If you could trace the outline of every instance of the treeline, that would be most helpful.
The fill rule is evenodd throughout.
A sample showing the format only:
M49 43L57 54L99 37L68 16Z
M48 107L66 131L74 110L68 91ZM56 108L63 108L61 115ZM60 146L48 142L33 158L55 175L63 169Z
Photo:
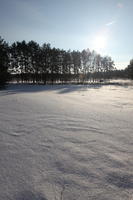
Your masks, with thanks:
M67 51L55 48L51 48L50 44L44 44L41 46L33 41L27 42L23 41L14 43L10 46L10 70L13 75L14 73L14 78L18 81L24 82L43 83L45 84L50 83L58 83L77 82L75 83L81 82L94 81L98 81L102 78L106 78L104 76L104 72L108 72L114 69L114 63L109 56L103 57L98 54L94 51L92 52L88 49L81 52L77 51Z
M111 58L107 56L103 57L95 52L88 49L81 52L79 51L66 51L62 49L56 48L51 48L50 44L45 43L41 46L34 41L27 42L25 41L20 42L16 42L9 46L4 40L0 38L0 46L1 50L0 54L1 58L0 67L2 70L1 77L4 79L7 74L3 71L10 72L10 80L19 82L36 83L50 84L57 83L72 83L70 82L79 83L84 83L90 81L99 81L102 79L109 78L109 72L114 70L114 63Z
M1 37L0 40L0 84L9 79L9 72L10 74L10 81L16 82L37 83L43 84L66 83L79 83L98 82L105 80L103 79L108 79L117 74L117 69L116 71L114 67L114 63L111 58L112 57L106 56L102 56L94 51L90 51L89 49L81 51L72 51L70 50L66 51L62 49L57 48L53 48L48 44L44 43L41 47L37 42L33 41L28 42L24 41L20 42L16 42L9 46Z

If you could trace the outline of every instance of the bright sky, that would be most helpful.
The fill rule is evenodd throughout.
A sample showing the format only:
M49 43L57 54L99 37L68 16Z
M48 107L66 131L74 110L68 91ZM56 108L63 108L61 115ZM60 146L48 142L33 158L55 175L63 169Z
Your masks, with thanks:
M35 40L40 44L44 43L50 43L52 47L75 50L82 50L87 48L94 49L102 55L110 55L115 62L117 68L122 68L126 67L132 57L133 59L133 0L63 0L0 0L0 34L5 40L11 44L12 42L26 40L26 41Z

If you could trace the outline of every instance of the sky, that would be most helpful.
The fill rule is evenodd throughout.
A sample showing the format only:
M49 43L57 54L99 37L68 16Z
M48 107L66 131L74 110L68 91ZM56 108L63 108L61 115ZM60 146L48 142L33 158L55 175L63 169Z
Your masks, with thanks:
M20 41L24 40L28 41L33 40L37 42L41 45L44 43L50 43L52 47L60 48L67 50L81 50L89 48L91 50L95 50L103 56L111 56L115 63L115 66L119 69L124 69L129 63L133 56L133 0L63 0L0 0L0 36L6 40L10 44L16 41Z

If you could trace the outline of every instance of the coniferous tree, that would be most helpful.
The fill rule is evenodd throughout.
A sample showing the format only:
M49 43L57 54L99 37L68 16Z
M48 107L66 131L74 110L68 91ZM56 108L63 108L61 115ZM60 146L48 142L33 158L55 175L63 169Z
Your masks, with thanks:
M31 75L32 79L31 77L33 83L38 83L39 79L39 72L40 74L39 69L39 63L41 62L40 59L40 48L39 44L34 41L30 41L28 44L29 53L30 67L30 72L32 76Z
M7 82L9 78L8 68L9 66L9 52L8 45L0 36L0 87L4 86Z
M50 68L50 57L51 49L50 44L48 44L44 43L41 48L41 56L40 60L41 58L41 63L42 67L41 68L41 72L42 80L43 84L46 84L48 79L48 76Z
M131 58L130 63L125 70L125 71L127 75L127 77L131 78L132 80L133 78L133 58L132 60Z

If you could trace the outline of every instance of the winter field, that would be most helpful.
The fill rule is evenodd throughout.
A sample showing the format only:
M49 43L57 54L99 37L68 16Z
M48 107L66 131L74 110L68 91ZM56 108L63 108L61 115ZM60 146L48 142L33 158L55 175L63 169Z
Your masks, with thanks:
M133 86L128 84L124 85L93 85L89 86L85 85L56 85L52 86L26 85L9 85L7 89L0 91L0 200L133 200Z

